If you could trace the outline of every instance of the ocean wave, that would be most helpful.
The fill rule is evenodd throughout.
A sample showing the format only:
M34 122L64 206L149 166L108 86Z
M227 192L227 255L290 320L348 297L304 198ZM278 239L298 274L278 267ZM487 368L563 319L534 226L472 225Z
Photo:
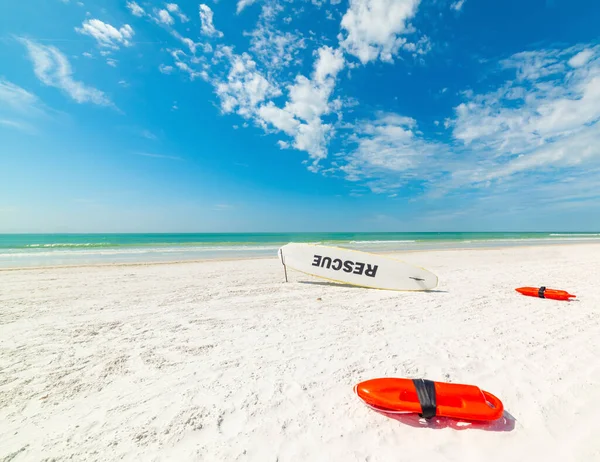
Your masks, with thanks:
M110 243L49 243L47 244L29 244L24 246L24 248L67 248L88 247L109 247L115 245Z
M571 237L571 236L582 237L600 237L600 233L552 233L554 234L550 234L550 236Z
M465 240L455 241L458 243L490 243L499 242L506 243L515 242L515 243L519 242L523 243L528 242L535 242L540 241L547 242L551 241L555 242L576 241L585 241L596 240L595 238L589 237L564 237L560 238L554 237L545 237L523 238L508 238L504 239L500 238L478 239ZM433 240L432 243L436 243Z
M0 258L19 258L69 256L106 256L129 255L158 254L191 253L196 252L200 253L219 252L265 252L269 251L276 252L279 246L247 246L239 245L237 246L217 246L195 247L125 247L109 248L94 250L58 249L50 251L41 248L21 249L6 251L0 254Z
M349 244L358 244L362 245L379 244L386 244L407 243L414 243L418 241L414 240L366 240L364 241L349 241Z

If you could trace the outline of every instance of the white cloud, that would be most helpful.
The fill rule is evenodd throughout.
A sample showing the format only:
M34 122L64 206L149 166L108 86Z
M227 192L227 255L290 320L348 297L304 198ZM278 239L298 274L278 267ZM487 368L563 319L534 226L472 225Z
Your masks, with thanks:
M181 22L185 23L189 21L189 18L181 11L179 6L177 4L171 3L166 5L168 11L178 16Z
M162 64L159 67L159 71L164 74L170 74L173 72L174 68L171 66L170 66Z
M344 58L340 49L333 50L331 47L325 46L318 50L318 59L315 66L314 75L315 80L320 83L324 83L330 77L335 79L337 75L344 67Z
M286 86L288 97L282 108L272 100L282 94L281 90L264 74L258 70L256 62L247 54L235 55L229 47L220 46L215 54L215 59L219 60L224 58L229 62L230 70L226 79L217 79L213 82L221 102L221 108L224 113L236 113L247 119L253 120L266 131L283 132L292 138L292 142L280 141L278 146L285 148L292 146L297 149L308 153L313 162L309 168L315 170L319 161L327 157L327 145L333 133L333 124L322 118L340 109L340 100L329 101L336 84L337 75L344 68L344 60L342 52L327 46L322 47L318 50L311 78L298 74L293 82Z
M585 163L600 161L600 77L600 46L589 52L580 66L574 69L566 65L577 55L573 49L561 50L544 50L517 54L502 63L503 67L514 71L517 79L508 81L496 91L484 94L467 93L465 102L456 107L456 116L448 125L452 127L454 138L470 149L471 165L454 174L455 181L463 184L467 182L484 184L520 173L531 172L560 167L571 167Z
M528 171L545 170L555 167L569 167L578 166L593 160L600 161L600 126L596 125L582 129L574 136L569 136L561 138L555 142L547 143L529 152L515 157L506 163L495 166L492 170L481 172L480 178L485 181L511 176L517 173Z
M507 188L533 187L538 175L559 169L571 176L591 168L600 171L600 47L586 48L584 58L576 58L576 67L572 66L573 58L581 54L582 47L563 50L542 50L519 53L499 63L499 70L512 72L514 77L488 93L463 92L464 102L456 107L454 117L445 121L445 127L452 130L453 140L445 143L428 139L419 131L415 119L380 112L374 120L364 120L352 126L353 134L346 140L356 144L354 149L341 155L337 164L348 180L364 182L373 192L381 193L400 187L408 180L417 181L433 196L466 187L493 188L494 194Z
M422 36L418 41L414 42L410 42L406 41L406 42L402 44L401 49L412 54L415 57L419 55L423 55L428 53L432 47L430 39L426 36Z
M579 67L583 66L588 63L588 62L594 55L594 51L590 49L585 49L578 53L569 60L568 63L571 67Z
M192 54L195 55L198 48L200 48L206 53L212 52L212 47L209 43L205 43L195 42L191 39L183 36L174 30L170 30L171 34L187 46Z
M451 4L450 8L456 11L461 11L461 10L463 7L466 0L457 0Z
M320 85L321 82L314 81L302 76L298 76L294 85L289 88L289 100L285 107L297 117L307 122L319 117L328 111L329 107L328 99L333 87L331 84Z
M275 70L280 70L287 67L299 59L300 51L306 47L306 43L303 37L297 33L287 32L283 32L276 28L272 21L261 20L255 30L249 34L252 36L250 49L271 73Z
M341 26L345 31L346 35L340 37L341 46L349 53L359 58L363 65L378 58L384 61L392 61L393 56L406 41L401 35L410 32L408 22L416 13L420 0L350 0L350 6L342 19Z
M169 26L174 24L174 20L166 9L161 9L161 10L155 11L156 17L156 21L158 22Z
M112 58L108 58L107 60L107 64L112 67L117 67L117 63L118 61Z
M527 51L514 54L513 56L500 62L503 67L510 70L517 69L516 78L520 81L532 81L543 78L564 73L565 69L565 64L564 60L565 52L553 50L538 50L534 51Z
M313 161L312 165L308 168L312 171L316 171L319 161L327 157L327 145L331 136L332 124L323 124L320 118L314 118L307 123L299 125L297 134L295 136L293 145L296 149L308 152Z
M127 5L127 7L134 16L141 17L145 15L145 12L143 8L138 4L134 1L128 1L126 5Z
M373 178L378 179L370 184L371 189L377 192L383 192L387 190L391 183L396 187L406 179L422 178L429 174L430 166L429 160L435 156L443 156L447 151L446 147L438 143L427 141L418 133L416 121L412 118L401 116L397 114L380 112L374 120L359 122L354 129L355 133L349 138L357 147L345 158L346 164L340 168L347 175L347 179L354 181Z
M337 74L343 69L344 61L341 52L326 46L319 49L311 80L301 75L297 76L295 82L288 86L288 100L283 108L276 107L274 103L270 102L262 106L258 112L259 123L265 127L271 126L278 130L282 131L293 138L293 147L308 153L313 162L311 169L315 170L319 161L327 157L327 145L332 135L333 124L323 122L322 117L332 112L336 105L329 100L335 86ZM286 148L290 145L285 142L279 142L280 147Z
M201 77L206 80L208 80L208 76L206 71L198 71L189 66L186 62L182 61L181 55L185 57L185 53L180 50L172 50L171 54L175 61L175 67L184 72L188 74L191 80ZM168 69L163 68L163 72L166 69L167 73L171 70L171 66L164 66ZM194 60L194 58L191 59Z
M256 0L238 0L237 5L237 13L239 14L242 10L256 2Z
M224 52L230 63L230 70L226 80L216 81L216 93L221 99L221 109L226 113L235 112L246 118L250 118L257 112L257 106L268 98L274 97L280 95L281 91L264 77L256 68L256 62L252 60L248 54L238 55L233 54L229 49L224 48Z
M211 36L222 37L224 34L216 29L213 23L213 11L205 4L199 4L199 14L201 22L201 31L203 35Z
M88 35L96 39L96 40L100 46L114 49L118 49L119 45L130 46L131 44L130 39L134 36L134 31L127 23L119 29L117 29L111 25L103 22L97 19L92 19L84 21L81 28L74 28L77 32L84 35Z
M20 40L26 47L34 67L35 74L41 82L48 86L58 88L78 103L90 102L95 104L107 106L112 106L113 104L103 92L73 79L73 72L70 64L66 57L55 47L40 44L28 39L21 38Z
M259 108L258 115L260 119L273 125L278 130L282 131L290 136L294 136L300 124L300 122L295 118L293 113L287 110L282 109L276 106L272 101Z
M541 51L537 53L520 53L503 63L504 67L511 67L516 70L517 80L508 82L495 92L471 96L467 102L456 107L457 118L454 124L454 136L467 144L482 142L489 146L491 142L496 146L512 152L524 149L528 146L542 144L549 138L570 134L574 130L600 119L600 56L587 62L587 66L573 70L566 67L566 57L559 51Z

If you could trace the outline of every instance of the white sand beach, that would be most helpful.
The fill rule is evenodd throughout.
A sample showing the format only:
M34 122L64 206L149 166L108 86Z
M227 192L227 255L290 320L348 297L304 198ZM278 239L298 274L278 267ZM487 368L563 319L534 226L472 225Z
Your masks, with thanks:
M33 269L0 271L0 460L17 462L46 460L107 461L415 461L600 461L600 442L597 421L600 398L600 244L583 244L490 249L413 252L395 256L431 270L439 276L439 287L433 292L390 292L324 283L291 270L286 284L278 258L162 264ZM474 384L502 399L506 416L495 423L460 427L451 419L435 418L429 423L414 415L393 419L367 408L352 391L357 382L378 377L405 377ZM577 294L577 301L565 302L526 297L513 290L518 287L543 285Z

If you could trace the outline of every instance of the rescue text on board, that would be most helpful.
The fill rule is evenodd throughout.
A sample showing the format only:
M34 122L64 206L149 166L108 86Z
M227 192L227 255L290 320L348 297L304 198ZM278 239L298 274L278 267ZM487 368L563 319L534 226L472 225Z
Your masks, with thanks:
M352 273L360 275L365 275L371 277L375 277L379 265L373 265L360 262L354 262L349 260L343 261L340 259L333 259L329 257L324 257L320 255L314 255L312 266L321 267L338 271L343 269L344 272L348 273Z

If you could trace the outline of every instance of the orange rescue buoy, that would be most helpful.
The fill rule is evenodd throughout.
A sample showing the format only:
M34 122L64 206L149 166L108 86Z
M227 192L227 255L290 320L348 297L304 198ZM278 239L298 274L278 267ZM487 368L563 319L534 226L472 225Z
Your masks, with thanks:
M568 300L572 297L576 297L576 295L569 294L568 292L561 290L548 289L543 286L539 288L529 287L523 287L515 289L515 290L524 295L534 297L545 298L557 300Z
M429 419L435 416L441 416L466 420L489 421L499 419L503 414L504 409L501 401L490 393L480 390L477 386L439 382L421 379L391 378L378 378L365 381L356 385L354 390L361 400L374 409L386 412L417 413L423 417Z

